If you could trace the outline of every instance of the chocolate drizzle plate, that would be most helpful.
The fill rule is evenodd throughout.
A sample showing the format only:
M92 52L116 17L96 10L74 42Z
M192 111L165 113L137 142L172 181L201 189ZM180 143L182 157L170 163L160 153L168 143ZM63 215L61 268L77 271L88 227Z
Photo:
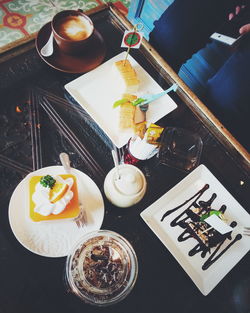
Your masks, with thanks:
M245 210L237 201L224 187L218 180L204 165L200 165L174 187L140 214L143 219L172 254L204 295L209 294L212 290L243 257L250 249L250 244L249 237L244 237L240 232L238 226L245 226L250 225L250 216ZM205 219L212 215L220 216L231 229L231 230L223 234L209 225Z

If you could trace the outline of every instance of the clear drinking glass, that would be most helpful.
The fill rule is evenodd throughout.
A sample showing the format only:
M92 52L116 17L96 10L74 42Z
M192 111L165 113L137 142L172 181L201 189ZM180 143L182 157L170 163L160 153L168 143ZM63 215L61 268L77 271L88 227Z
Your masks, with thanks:
M203 143L199 135L193 132L181 128L169 127L164 130L164 131L161 137L160 148L157 156L159 160L160 164L162 164L182 170L188 172L195 168L199 163L203 145Z
M89 233L83 236L81 240L76 244L67 258L66 265L66 282L70 291L81 299L87 303L99 306L107 306L118 302L125 298L132 289L136 281L138 272L138 264L136 255L134 249L127 240L120 235L114 232L106 230L102 230Z

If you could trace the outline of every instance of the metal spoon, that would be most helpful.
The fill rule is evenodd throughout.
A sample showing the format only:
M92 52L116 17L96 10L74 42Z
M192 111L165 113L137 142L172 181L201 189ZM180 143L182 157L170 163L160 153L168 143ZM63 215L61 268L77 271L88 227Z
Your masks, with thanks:
M63 166L66 173L70 173L71 168L70 163L69 157L67 153L63 152L64 153L60 153L59 158L60 156L60 160Z
M42 48L40 51L42 56L47 57L51 56L53 53L53 34L51 31L51 34L47 42Z
M115 150L113 150L111 151L114 163L116 170L116 179L120 179L121 178L120 176L119 167L117 154Z
M75 222L78 228L82 228L85 225L87 225L87 215L84 207L82 203L79 202L79 205L81 210L79 216L74 219ZM69 156L67 153L63 152L64 153L60 153L59 157L64 169L66 173L70 173L71 169Z

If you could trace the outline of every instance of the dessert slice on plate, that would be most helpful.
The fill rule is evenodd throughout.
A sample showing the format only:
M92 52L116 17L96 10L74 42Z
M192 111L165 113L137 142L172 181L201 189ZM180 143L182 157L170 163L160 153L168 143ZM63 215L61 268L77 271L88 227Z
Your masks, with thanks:
M115 76L116 87L120 89L122 94L123 93L136 93L138 90L139 85L140 81L138 79L136 71L134 69L131 64L129 60L125 60L116 61L113 65L113 72Z
M43 176L34 176L30 178L29 185L29 216L32 221L36 222L54 220L67 219L71 219L75 218L80 214L80 210L78 198L78 193L76 177L71 174L64 174L53 177L49 175Z

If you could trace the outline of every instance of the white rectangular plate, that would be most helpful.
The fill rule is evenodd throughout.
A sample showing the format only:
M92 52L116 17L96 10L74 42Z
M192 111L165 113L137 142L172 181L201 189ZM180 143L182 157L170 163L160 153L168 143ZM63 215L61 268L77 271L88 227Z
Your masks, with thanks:
M118 125L119 119L119 108L113 109L113 103L121 98L121 94L115 83L115 77L112 71L112 65L117 61L125 59L126 52L122 52L93 70L81 76L64 86L70 94L88 113L108 136L115 145L119 148L125 145L133 134L132 132L121 132ZM129 55L128 58L137 73L140 84L139 89L136 95L139 97L149 94L155 94L160 92L163 90L145 70ZM147 124L154 123L177 107L176 103L171 98L168 94L151 103L147 112Z
M250 226L250 216L243 208L204 165L200 165L174 187L146 209L140 214L143 219L176 259L204 295L207 295L240 260L250 249L250 241L248 236L243 237L234 244L216 261L207 270L202 270L202 266L209 256L209 254L202 258L200 252L192 256L188 256L188 252L199 243L193 237L181 242L176 239L184 230L179 226L170 226L171 221L180 214L187 209L191 202L188 203L169 215L162 221L160 220L166 211L173 209L180 205L197 193L205 184L209 184L209 188L205 191L198 201L202 200L208 201L214 192L218 195L211 205L212 209L218 210L224 203L227 207L225 214L225 218L229 221L236 221L239 225ZM232 240L226 240L220 250L224 249ZM232 234L233 239L238 232L235 230ZM211 253L213 252L215 248L211 248Z

